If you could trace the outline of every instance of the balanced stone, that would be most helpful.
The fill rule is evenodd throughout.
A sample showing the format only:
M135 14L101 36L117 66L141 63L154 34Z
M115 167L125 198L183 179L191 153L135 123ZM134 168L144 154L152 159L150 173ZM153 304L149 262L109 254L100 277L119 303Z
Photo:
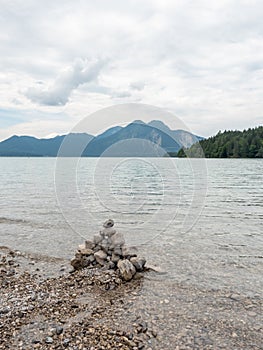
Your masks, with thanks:
M111 219L109 219L105 221L103 225L104 228L109 228L114 226L114 221Z
M147 266L145 266L146 260L143 258L137 257L138 249L135 247L129 247L125 245L124 235L113 228L114 224L114 221L110 219L103 224L103 228L99 233L94 235L93 240L86 240L83 244L79 245L78 249L75 254L75 258L70 261L75 270L81 269L90 266L96 266L100 265L103 270L107 270L110 274L110 271L117 270L121 278L125 281L129 281L133 278L137 278L140 274L140 272L147 270Z
M125 243L124 237L122 233L118 232L116 233L112 236L111 237L110 239L111 245L113 248L114 249L116 247L122 247Z
M117 266L119 268L121 277L126 281L128 281L132 279L136 272L136 270L134 266L128 259L123 259L125 260L119 260Z
M105 239L105 237L100 244L101 248L107 253L109 250L110 244L108 240L109 239Z
M113 236L116 232L116 230L114 228L110 227L106 228L104 228L100 233L101 235L105 237L109 237Z
M95 251L94 256L98 264L99 263L100 265L104 265L107 258L107 254L102 250L100 250L96 252Z
M101 235L98 234L94 235L93 240L93 241L95 245L99 244L102 240L103 239Z

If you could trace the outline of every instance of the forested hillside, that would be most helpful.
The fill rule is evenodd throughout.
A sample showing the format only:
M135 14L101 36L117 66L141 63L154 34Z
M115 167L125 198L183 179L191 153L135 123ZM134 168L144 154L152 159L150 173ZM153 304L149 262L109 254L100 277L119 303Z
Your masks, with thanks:
M255 128L242 131L225 131L223 132L219 131L217 135L201 141L193 145L187 149L181 149L178 153L178 157L201 157L205 156L207 158L263 158L263 125Z

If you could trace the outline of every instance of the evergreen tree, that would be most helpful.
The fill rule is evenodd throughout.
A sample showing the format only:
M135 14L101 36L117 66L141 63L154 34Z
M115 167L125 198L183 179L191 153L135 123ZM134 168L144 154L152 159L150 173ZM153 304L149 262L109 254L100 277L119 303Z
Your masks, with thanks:
M204 156L208 158L263 158L263 125L255 128L242 131L219 131L217 135L201 141L193 145L188 149L182 149L178 152L177 157L191 157L195 158Z

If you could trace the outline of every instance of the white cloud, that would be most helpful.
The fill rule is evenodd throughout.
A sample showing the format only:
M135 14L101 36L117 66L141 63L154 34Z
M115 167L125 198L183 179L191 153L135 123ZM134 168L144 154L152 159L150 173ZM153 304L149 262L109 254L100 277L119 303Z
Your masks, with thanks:
M105 64L105 60L102 60L91 63L86 60L78 59L74 61L73 65L60 73L53 84L48 88L43 88L41 84L36 87L32 87L27 90L26 95L32 102L36 102L43 105L58 106L65 105L68 101L71 94L73 90L77 89L80 85L91 82L96 81L102 68Z

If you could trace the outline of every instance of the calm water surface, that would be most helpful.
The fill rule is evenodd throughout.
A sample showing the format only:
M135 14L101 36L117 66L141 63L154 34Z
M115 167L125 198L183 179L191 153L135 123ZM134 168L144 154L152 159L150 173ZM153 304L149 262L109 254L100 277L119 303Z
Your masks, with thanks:
M60 257L71 258L77 245L99 231L102 222L111 217L116 221L116 228L123 232L128 243L138 245L148 261L159 265L168 273L162 277L164 281L169 279L210 288L223 288L236 289L249 294L262 294L263 286L262 278L263 248L263 217L262 160L229 159L191 160L183 159L83 158L79 160L74 158L65 158L57 160L53 158L0 158L1 171L0 176L1 191L0 198L0 244L24 251Z

